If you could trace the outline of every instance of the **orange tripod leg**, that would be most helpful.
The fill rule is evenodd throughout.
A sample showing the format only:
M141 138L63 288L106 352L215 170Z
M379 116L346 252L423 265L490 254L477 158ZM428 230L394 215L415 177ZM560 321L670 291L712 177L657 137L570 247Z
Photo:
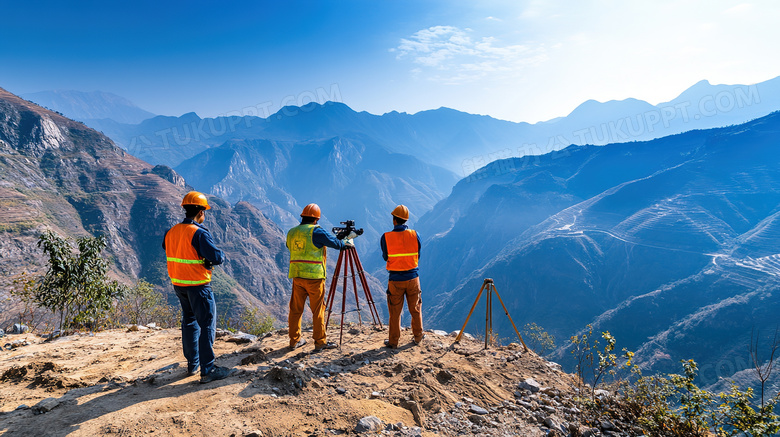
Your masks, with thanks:
M464 323L455 340L455 344L459 342L463 334L468 321L472 314L487 283L487 279L483 284L476 298Z

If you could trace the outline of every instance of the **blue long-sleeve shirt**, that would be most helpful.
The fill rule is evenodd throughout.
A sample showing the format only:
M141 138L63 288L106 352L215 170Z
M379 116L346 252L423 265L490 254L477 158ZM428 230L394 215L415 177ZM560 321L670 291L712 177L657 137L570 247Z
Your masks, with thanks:
M181 223L188 224L193 224L199 227L193 235L191 243L200 257L204 258L209 261L212 265L218 265L223 263L224 259L224 255L222 251L216 247L208 229L191 219L185 218ZM162 242L162 248L165 249L165 235Z
M419 277L418 268L405 271L389 271L389 281L404 281L413 279ZM386 242L384 234L380 237L380 244L383 258L386 262L388 259L388 254ZM393 232L399 232L407 230L408 226L404 224L394 226ZM421 242L419 234L416 232L418 244L418 260L419 258L419 253L421 250Z
M329 233L321 227L318 226L314 228L312 235L312 242L317 248L321 248L324 246L330 247L334 249L341 250L345 247L343 240L338 240L333 234Z

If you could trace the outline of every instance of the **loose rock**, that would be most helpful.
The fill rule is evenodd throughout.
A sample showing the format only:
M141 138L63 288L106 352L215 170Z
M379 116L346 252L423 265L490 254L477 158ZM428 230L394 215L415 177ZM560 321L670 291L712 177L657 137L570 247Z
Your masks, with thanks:
M42 414L50 411L55 408L59 405L59 399L51 397L42 400L32 408L35 414Z
M541 385L536 381L532 378L527 378L526 380L519 383L518 382L518 386L520 389L524 389L530 391L531 393L535 393L540 391L541 387Z
M360 433L371 431L377 431L382 429L382 421L378 418L374 416L367 416L362 418L361 418L355 428L355 432Z
M484 415L489 413L488 410L473 404L472 403L469 407L469 411L480 415Z

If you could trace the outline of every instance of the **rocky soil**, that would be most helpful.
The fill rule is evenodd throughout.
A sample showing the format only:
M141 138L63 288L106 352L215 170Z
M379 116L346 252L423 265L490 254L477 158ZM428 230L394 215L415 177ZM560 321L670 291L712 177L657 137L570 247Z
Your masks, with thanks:
M0 434L53 436L70 435L276 436L377 435L405 436L458 435L508 436L575 435L620 435L617 424L591 430L579 423L579 411L572 400L574 377L517 344L485 350L483 343L464 338L459 345L443 331L430 331L421 345L415 346L406 332L402 338L402 346L393 350L382 347L388 332L371 326L345 326L342 347L314 354L310 332L303 333L309 344L291 352L285 329L274 332L261 339L244 340L225 335L216 339L217 363L237 369L225 380L200 385L198 377L187 377L178 330L143 329L136 331L117 330L68 336L48 341L30 334L6 336L1 343L17 342L17 346L0 352ZM339 330L331 326L329 340L338 342Z

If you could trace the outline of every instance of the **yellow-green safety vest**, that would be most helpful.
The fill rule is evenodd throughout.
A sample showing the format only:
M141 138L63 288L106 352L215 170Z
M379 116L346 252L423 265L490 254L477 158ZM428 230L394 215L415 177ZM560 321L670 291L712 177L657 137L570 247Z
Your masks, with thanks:
M325 279L326 275L326 247L318 248L313 244L312 238L314 229L320 226L311 224L302 224L293 228L288 231L286 241L287 246L290 251L290 260L288 278Z

